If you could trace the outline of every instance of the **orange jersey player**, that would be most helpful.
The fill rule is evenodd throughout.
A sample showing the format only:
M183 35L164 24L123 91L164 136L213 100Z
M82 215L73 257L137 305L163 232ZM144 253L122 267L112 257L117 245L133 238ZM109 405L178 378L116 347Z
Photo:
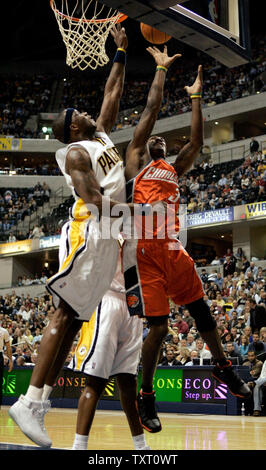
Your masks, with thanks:
M178 177L174 167L163 159L151 160L132 180L127 182L127 200L139 204L143 203L144 200L146 204L151 204L157 201L164 201L168 203L167 210L164 216L160 216L155 212L152 218L152 224L149 224L149 217L147 216L141 220L141 227L142 232L138 231L139 238L158 239L166 238L169 239L177 238L179 231L179 220L178 215L180 195L178 183ZM160 137L153 138L160 144L164 141ZM137 220L135 223L138 229ZM156 209L156 205L153 207Z
M145 216L145 228L140 227L140 216L134 217L134 224L137 228L136 235L127 239L123 249L123 266L129 313L148 317L149 331L142 348L142 384L138 396L138 408L143 427L150 432L157 432L161 430L161 424L155 408L155 395L152 385L161 344L168 331L169 297L178 305L185 305L195 320L199 332L208 346L216 365L213 370L215 377L227 384L233 394L245 398L250 396L250 389L235 373L226 358L216 327L216 323L211 314L208 306L203 299L204 295L201 281L196 271L194 262L178 239L179 223L177 212L179 200L178 178L190 169L203 143L203 122L201 108L202 82L202 66L198 66L198 75L193 85L185 89L192 101L192 116L190 141L182 148L172 166L166 160L166 141L161 137L151 135L162 101L165 78L168 68L178 56L168 57L166 45L162 53L156 46L147 49L154 58L157 65L154 79L148 95L147 104L135 129L133 137L127 148L125 173L127 184L127 201L144 205L143 210L151 210L151 204L157 201L166 201L174 212L174 223L170 224L171 231L166 229L164 235L162 229L169 228L168 214L164 214L165 218L159 218L162 214L157 213L159 222L156 222L156 213L151 215L153 226Z
M133 138L127 149L126 158L127 201L146 205L158 201L164 201L169 204L165 215L153 213L151 222L149 217L143 217L140 225L140 217L135 217L136 237L127 241L124 247L123 261L127 295L139 295L139 303L129 310L131 314L137 314L151 318L155 317L166 318L169 314L169 297L178 305L188 304L201 298L204 294L201 281L196 272L194 262L178 240L179 228L178 208L180 195L178 184L178 178L184 174L191 166L201 147L203 140L201 105L202 67L199 67L197 78L193 86L187 89L192 98L192 121L190 142L184 146L173 165L169 164L166 160L166 143L163 137L157 136L150 136L160 107L164 82L167 68L174 58L168 58L166 46L163 53L154 47L148 49L153 55L157 64L156 74L148 98L146 107L135 130Z

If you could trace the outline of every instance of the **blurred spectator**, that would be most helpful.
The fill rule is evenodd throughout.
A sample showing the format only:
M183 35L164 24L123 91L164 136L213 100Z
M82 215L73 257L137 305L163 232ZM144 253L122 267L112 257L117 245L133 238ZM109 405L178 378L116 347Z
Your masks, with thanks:
M259 144L257 140L256 141L254 137L252 137L250 144L250 150L251 154L253 154L259 150Z
M256 331L252 336L252 341L249 345L248 347L248 351L254 351L256 354L257 355L261 353L266 351L266 344L261 341L260 342L259 335Z
M190 357L191 353L188 348L184 347L181 347L180 350L179 354L177 356L177 360L180 361L181 365L186 365L189 361L190 363Z
M221 265L220 259L217 255L212 261L210 264L213 265Z
M177 366L182 365L181 362L176 359L173 351L172 350L168 350L166 353L166 356L164 357L159 365L164 366L168 366L166 367L173 366Z
M228 342L226 345L225 351L228 358L237 358L238 360L238 364L241 365L243 361L243 359L240 353L235 350L235 347L233 342Z
M193 366L194 364L193 360L195 359L199 359L198 351L196 350L192 350L190 353L190 360L187 362L186 362L185 366Z
M26 363L26 360L24 356L18 356L14 365L17 367L24 367Z
M253 389L254 386L253 395L253 399L254 403L253 410L253 416L260 416L261 414L263 399L263 392L262 387L265 387L266 381L266 359L263 364L263 365L260 376L252 382L250 384Z
M230 257L231 256L226 256L223 266L223 272L224 276L227 276L229 274L233 274L235 270L235 263L236 265L234 258Z
M201 272L200 276L203 283L206 283L208 280L208 275L206 271L206 269L202 269Z
M178 334L187 334L189 330L189 327L187 323L182 319L182 315L178 314L176 314L175 317L175 321L173 325L173 327L177 327L178 331Z
M255 352L253 351L249 351L248 354L248 358L247 360L243 362L243 366L248 366L250 375L249 381L252 382L257 379L259 378L262 368L263 364L262 361L258 360Z
M196 349L201 362L200 362L202 365L202 360L205 359L211 359L212 356L209 350L207 348L206 350L206 345L205 345L203 340L201 338L196 340Z
M196 344L195 340L194 335L193 335L190 333L187 334L186 343L186 348L190 350L190 351L195 350L196 346Z
M249 266L246 270L245 273L245 277L249 276L248 275L248 273L252 273L253 277L254 278L255 278L258 272L258 268L253 261L251 261Z
M241 335L240 340L239 350L242 357L247 356L249 347L249 339L245 334Z
M184 309L183 312L183 321L188 324L189 329L193 326L194 320L194 319L190 314L189 310L188 309Z
M10 233L8 239L8 241L9 243L16 242L16 238L14 234Z

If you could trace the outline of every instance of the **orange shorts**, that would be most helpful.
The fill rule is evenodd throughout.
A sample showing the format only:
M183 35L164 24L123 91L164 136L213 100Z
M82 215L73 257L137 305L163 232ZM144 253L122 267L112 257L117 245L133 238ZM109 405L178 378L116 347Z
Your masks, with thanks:
M203 297L204 293L201 281L196 271L194 261L182 246L180 242L163 240L128 240L123 247L123 268L125 279L125 283L128 308L131 315L148 316L164 316L169 314L169 297L177 305L185 305L195 301Z

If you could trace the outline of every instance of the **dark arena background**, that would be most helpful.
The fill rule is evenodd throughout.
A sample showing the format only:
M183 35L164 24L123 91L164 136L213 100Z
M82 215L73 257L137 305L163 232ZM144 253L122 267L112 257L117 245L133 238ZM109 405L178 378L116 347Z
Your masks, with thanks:
M168 55L183 54L167 72L163 101L153 132L165 138L168 150L167 160L170 164L190 137L191 103L183 88L193 83L200 63L203 67L203 95L204 143L193 167L179 180L180 202L186 209L186 249L194 261L205 290L205 298L217 323L224 350L241 377L247 382L255 380L247 351L255 351L256 358L264 384L260 388L260 411L256 413L254 396L246 402L232 395L225 386L212 377L211 353L200 340L200 336L185 306L170 304L168 333L164 340L154 380L157 406L163 429L157 434L144 433L151 452L204 451L239 451L266 451L266 377L262 370L266 355L265 271L266 267L266 67L264 2L244 0L166 1L106 1L104 6L119 10L128 17L121 25L125 28L128 40L125 86L116 123L110 137L123 158L145 105L155 68L153 59L145 49L150 46L141 33L140 23L144 23L170 35ZM96 117L101 103L105 84L115 51L112 35L107 36L106 51L109 61L103 66L81 70L66 65L66 48L48 0L11 0L3 5L1 34L0 95L0 327L9 332L14 368L9 372L7 350L3 350L2 404L0 411L0 450L38 450L8 416L8 409L27 389L38 352L43 332L55 312L52 300L45 287L46 280L58 270L58 251L61 229L68 217L73 197L56 163L55 153L62 145L53 135L52 122L62 109L72 107ZM78 400L85 385L85 375L72 372L67 368L78 341L77 335L65 365L56 379L51 397L51 409L45 419L45 426L53 441L52 450L70 450L74 439ZM132 442L129 428L120 404L116 379L112 377L101 398L89 438L88 457L95 451L132 451ZM143 319L143 341L149 328Z

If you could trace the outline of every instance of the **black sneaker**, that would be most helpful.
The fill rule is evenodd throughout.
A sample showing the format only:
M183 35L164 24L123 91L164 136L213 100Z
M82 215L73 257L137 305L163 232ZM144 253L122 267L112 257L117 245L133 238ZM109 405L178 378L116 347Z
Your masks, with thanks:
M213 377L222 383L226 384L233 395L239 397L246 399L250 398L252 396L252 392L248 386L239 376L233 369L230 361L228 360L226 365L222 367L216 365L212 372Z
M149 432L154 433L161 431L162 427L155 408L155 392L149 393L144 393L141 389L137 397L137 401L140 418L141 423L144 429L145 429Z

